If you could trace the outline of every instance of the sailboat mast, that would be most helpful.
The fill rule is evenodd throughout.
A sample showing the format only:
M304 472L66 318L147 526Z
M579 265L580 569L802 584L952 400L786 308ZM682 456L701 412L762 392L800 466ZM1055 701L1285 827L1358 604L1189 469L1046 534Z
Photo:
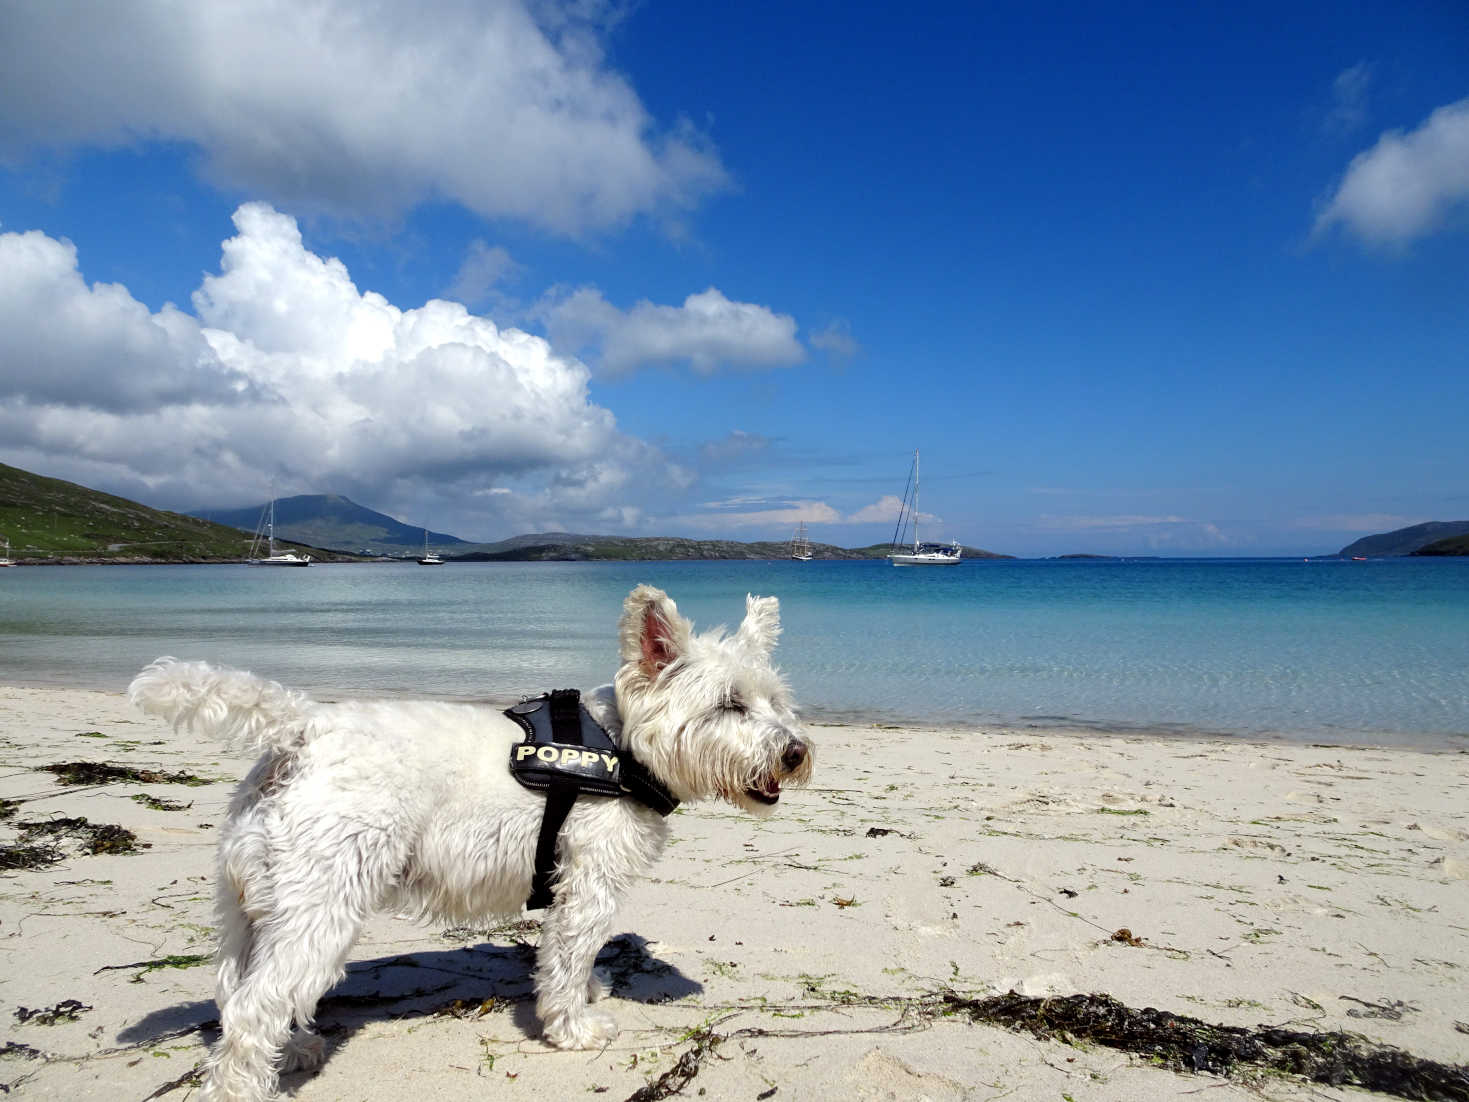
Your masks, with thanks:
M919 538L918 525L919 521L918 504L919 480L919 451L915 448L914 472L913 515L914 549L916 554L919 546Z
M269 554L273 557L276 553L274 542L273 532L275 508L275 499L271 498L268 525L268 534Z

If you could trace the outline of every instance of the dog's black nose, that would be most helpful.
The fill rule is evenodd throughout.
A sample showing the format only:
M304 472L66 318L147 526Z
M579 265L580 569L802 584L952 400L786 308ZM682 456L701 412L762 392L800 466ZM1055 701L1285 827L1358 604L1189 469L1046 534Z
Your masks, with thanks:
M805 762L808 754L807 746L799 740L794 739L788 743L782 757L782 765L789 772L794 772Z

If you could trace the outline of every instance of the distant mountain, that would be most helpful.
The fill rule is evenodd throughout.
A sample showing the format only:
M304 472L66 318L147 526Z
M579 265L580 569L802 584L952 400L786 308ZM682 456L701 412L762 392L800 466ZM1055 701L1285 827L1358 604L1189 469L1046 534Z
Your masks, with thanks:
M1469 535L1459 535L1435 541L1413 552L1414 556L1469 556Z
M424 544L423 527L409 525L338 495L299 495L277 499L275 506L275 531L278 539L285 538L319 546L358 552L367 549L394 554L421 551ZM254 533L269 502L247 508L197 510L191 515ZM466 541L452 535L429 530L428 542L442 552L450 546L468 546Z
M623 537L558 533L544 533L514 537L496 544L482 545L453 556L458 561L574 561L759 560L782 559L789 557L789 541L742 542L727 540L699 540L677 537ZM888 544L852 549L812 542L813 558L820 560L858 560L884 558L890 549ZM1010 558L975 548L964 548L965 557L976 559Z
M1452 537L1469 534L1469 520L1442 522L1429 522L1399 529L1391 532L1364 537L1343 548L1337 555L1343 557L1379 557L1412 555L1432 543Z
M458 561L647 561L689 559L757 560L787 558L790 541L739 542L730 540L699 540L677 537L633 537L555 532L522 534L496 542L474 543L446 533L429 531L429 543L447 559ZM277 536L357 553L369 550L390 555L407 555L423 549L423 528L407 525L339 495L300 495L276 500L275 529ZM264 504L243 509L197 511L192 515L252 532L258 527ZM814 558L855 560L884 557L890 549L886 544L854 549L812 543ZM975 548L964 548L964 557L974 559L1010 557Z
M21 563L64 563L243 562L248 550L249 538L233 528L177 513L156 510L130 500L71 483L0 464L0 536L10 540L10 557ZM314 547L309 549L316 559L339 558Z
M189 515L159 510L86 487L0 464L0 539L9 538L11 557L22 563L73 562L122 563L243 561L265 505L229 510L201 510ZM749 542L661 537L639 538L567 533L531 533L492 543L475 544L445 533L429 531L429 544L456 561L782 559L789 555L789 541ZM423 547L423 529L405 524L338 495L302 495L276 500L275 531L278 547L309 551L319 561L354 561L364 547L391 554L411 554ZM814 558L832 560L881 559L891 550L887 544L851 549L813 542ZM964 547L966 560L1010 558L981 549Z
M698 540L676 537L623 537L550 533L514 537L498 544L486 545L453 557L459 561L574 561L755 560L787 558L789 554L789 542L744 542L719 540ZM869 557L865 552L812 544L813 557L825 559L860 559Z

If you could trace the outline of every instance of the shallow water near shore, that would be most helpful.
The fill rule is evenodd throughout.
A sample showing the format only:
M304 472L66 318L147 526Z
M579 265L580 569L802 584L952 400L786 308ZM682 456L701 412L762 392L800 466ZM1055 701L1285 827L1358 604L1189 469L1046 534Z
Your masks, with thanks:
M550 688L604 683L617 664L616 624L623 596L640 581L665 588L698 628L739 624L746 592L781 597L784 631L777 657L808 717L830 721L1002 725L1305 738L1329 741L1469 747L1469 560L1398 560L1366 562L1271 560L983 561L942 568L896 569L884 562L458 563L428 570L413 564L320 565L301 571L238 566L30 567L0 573L0 681L121 690L142 665L163 653L236 665L323 696L396 693L505 702Z

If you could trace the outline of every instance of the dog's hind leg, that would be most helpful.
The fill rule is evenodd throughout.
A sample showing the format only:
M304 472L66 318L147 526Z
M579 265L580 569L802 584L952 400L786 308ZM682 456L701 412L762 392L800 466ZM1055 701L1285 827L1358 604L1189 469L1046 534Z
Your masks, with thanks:
M207 1061L203 1102L255 1102L273 1097L281 1069L319 1064L323 1052L321 1038L311 1029L317 1000L342 976L345 960L370 910L381 897L393 875L394 847L380 835L359 832L335 848L328 839L314 847L303 847L274 867L270 914L249 918L248 961L234 988L221 1005L222 1038ZM293 1020L300 1029L292 1037Z
M278 915L254 928L247 965L233 990L220 1005L222 1037L207 1061L203 1098L207 1102L255 1102L273 1097L297 1006L310 994L310 1007L335 978L337 960L354 939L357 929L343 930L319 905L304 907L298 903L289 915Z
M217 1005L222 1007L227 1003L248 970L253 938L253 927L243 905L243 889L228 876L221 873L216 882L216 918L219 936L215 997Z
M216 1004L223 1009L249 969L254 937L254 920L272 914L274 889L270 878L269 825L252 789L244 788L233 800L228 819L222 830L216 873L215 896L215 914L219 937L216 962Z

